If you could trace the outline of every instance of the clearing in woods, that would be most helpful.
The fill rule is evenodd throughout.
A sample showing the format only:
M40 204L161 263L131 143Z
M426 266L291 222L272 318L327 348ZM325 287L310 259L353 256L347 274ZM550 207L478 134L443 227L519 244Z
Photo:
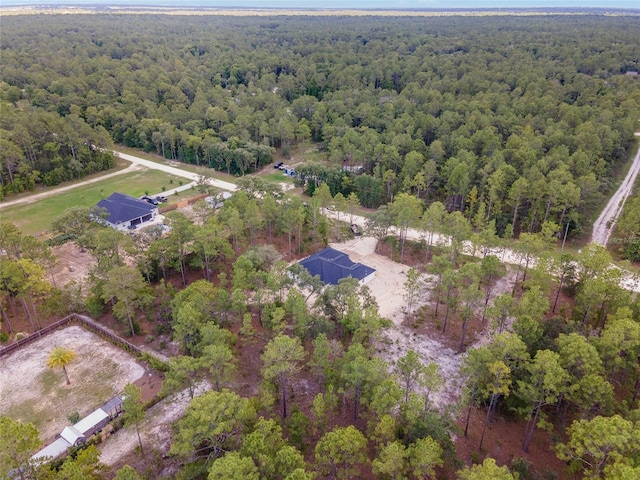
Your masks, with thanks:
M0 416L6 415L14 420L33 423L38 429L42 440L49 441L65 427L72 423L66 417L77 411L82 418L122 391L126 383L133 383L145 373L145 369L137 363L135 357L94 334L78 326L71 326L44 336L10 354L0 358ZM62 346L73 350L78 355L67 367L71 384L67 386L61 369L53 370L46 365L49 352L56 346Z

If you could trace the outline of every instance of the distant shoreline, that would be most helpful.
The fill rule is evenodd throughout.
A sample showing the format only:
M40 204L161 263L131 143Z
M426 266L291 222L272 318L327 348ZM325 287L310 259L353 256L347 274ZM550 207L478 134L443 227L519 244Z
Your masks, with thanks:
M618 16L640 16L640 9L575 7L555 8L504 8L450 9L371 9L301 8L211 7L152 6L93 5L6 5L0 6L0 16L18 15L101 14L113 14L128 15L155 14L185 16L266 16L358 16L428 17L451 16L531 16L554 15L595 15Z

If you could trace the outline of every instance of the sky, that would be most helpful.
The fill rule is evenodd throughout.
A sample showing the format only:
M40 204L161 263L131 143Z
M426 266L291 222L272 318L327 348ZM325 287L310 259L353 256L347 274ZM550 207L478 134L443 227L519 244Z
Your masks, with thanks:
M81 5L102 4L106 5L187 6L228 7L308 8L405 9L499 8L588 7L640 9L640 0L224 0L68 0L0 0L0 6L19 5L50 5L54 4L73 5Z

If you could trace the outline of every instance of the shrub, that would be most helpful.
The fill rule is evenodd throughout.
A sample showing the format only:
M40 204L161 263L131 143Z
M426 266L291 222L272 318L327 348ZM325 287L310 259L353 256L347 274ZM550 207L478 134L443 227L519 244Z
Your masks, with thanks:
M103 312L104 308L104 303L102 299L98 296L93 293L86 298L85 303L85 307L86 311L92 318L96 318L100 316Z
M515 457L511 463L512 471L517 472L519 475L520 480L527 480L531 478L531 470L532 464L526 458L520 457Z
M81 418L79 412L77 411L75 411L73 412L67 416L67 418L72 425L77 423L79 422Z

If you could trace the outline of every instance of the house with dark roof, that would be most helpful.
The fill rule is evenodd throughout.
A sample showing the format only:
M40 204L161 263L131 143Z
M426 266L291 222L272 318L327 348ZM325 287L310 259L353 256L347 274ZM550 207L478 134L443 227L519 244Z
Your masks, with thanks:
M337 285L342 278L352 277L358 280L362 284L366 283L374 277L375 273L375 269L362 264L352 262L347 254L334 249L330 247L328 247L306 258L299 262L312 276L318 275L324 283L329 284Z
M134 229L154 220L158 213L158 207L146 201L137 199L128 195L115 192L106 199L101 200L96 206L105 210L106 214L104 221L113 228L121 230Z

